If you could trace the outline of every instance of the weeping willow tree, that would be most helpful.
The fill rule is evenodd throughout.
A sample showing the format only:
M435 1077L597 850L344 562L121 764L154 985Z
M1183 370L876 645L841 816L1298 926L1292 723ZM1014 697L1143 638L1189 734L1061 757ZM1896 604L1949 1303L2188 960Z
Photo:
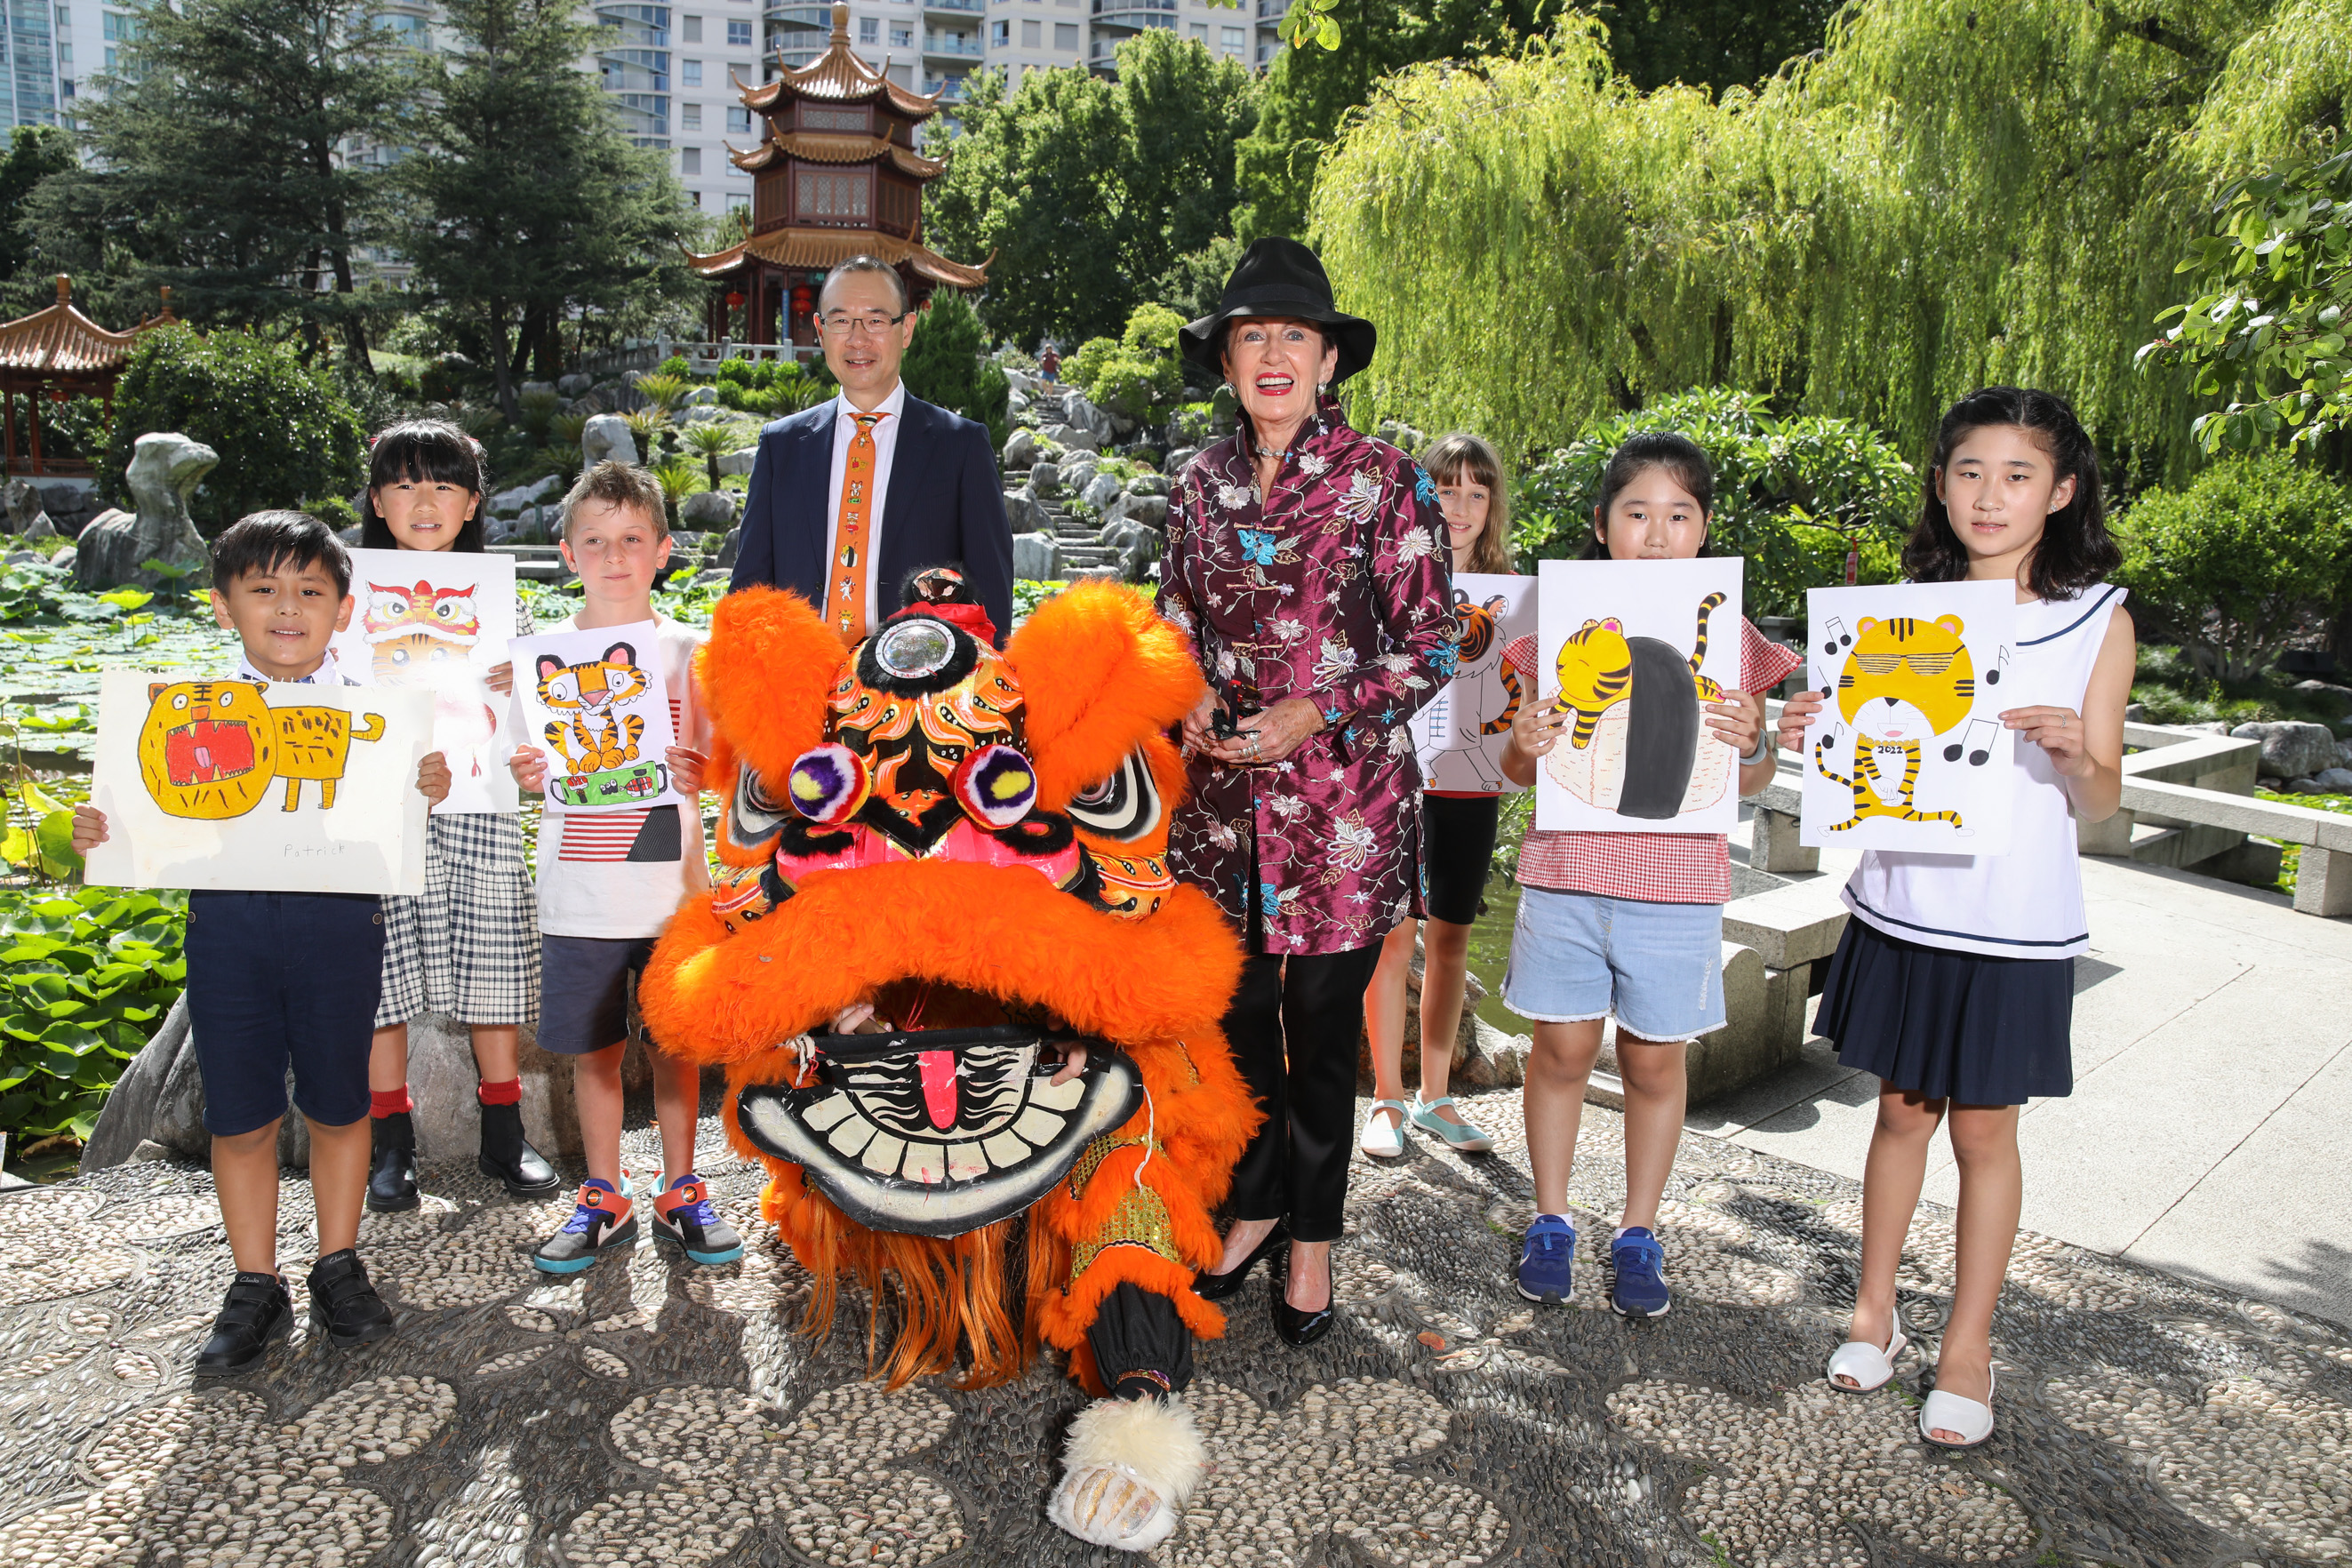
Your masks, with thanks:
M2186 462L2192 405L2185 377L2137 371L2133 355L2181 290L2173 274L2214 190L2248 168L2328 132L2352 81L2351 0L1863 0L1835 24L1825 49L1753 90L1637 92L1612 72L1598 25L1574 15L1517 58L1416 67L1393 76L1348 125L1322 165L1311 203L1312 229L1345 305L1381 324L1381 353L1353 395L1372 412L1483 429L1522 453L1562 443L1591 419L1684 387L1728 383L1771 394L1780 406L1864 419L1922 451L1942 406L1974 385L2009 380L2064 391L2109 445L2149 466Z

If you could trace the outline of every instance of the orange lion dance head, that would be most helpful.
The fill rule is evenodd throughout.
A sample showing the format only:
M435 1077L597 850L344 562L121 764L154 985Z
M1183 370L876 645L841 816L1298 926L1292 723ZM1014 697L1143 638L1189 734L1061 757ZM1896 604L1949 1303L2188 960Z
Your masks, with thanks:
M1113 584L1084 583L1041 605L1002 651L955 573L919 574L907 607L851 649L796 595L755 588L722 599L697 671L718 736L708 785L726 798L719 853L730 870L672 920L642 987L645 1020L666 1051L728 1068L727 1125L735 1146L772 1173L761 1207L818 1282L810 1324L832 1321L834 1282L844 1268L898 1299L899 1329L879 1368L894 1382L969 1363L973 1385L1014 1376L1043 1339L1071 1352L1075 1375L1104 1393L1086 1330L1120 1284L1163 1298L1194 1336L1219 1334L1223 1319L1190 1285L1220 1254L1210 1216L1260 1115L1231 1064L1218 1024L1240 975L1238 940L1206 896L1171 879L1165 858L1170 813L1184 787L1181 758L1166 736L1204 689L1187 645L1136 592ZM828 1022L857 1003L872 1005L885 1032L831 1035ZM1052 1076L1081 1047L1085 1068L1058 1086ZM1026 1230L1018 1269L1006 1263L1017 1226Z

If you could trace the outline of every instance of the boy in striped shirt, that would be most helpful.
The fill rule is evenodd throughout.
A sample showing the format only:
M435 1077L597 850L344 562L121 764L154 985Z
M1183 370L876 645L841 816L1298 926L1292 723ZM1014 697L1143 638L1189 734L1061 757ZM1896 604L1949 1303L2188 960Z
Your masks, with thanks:
M641 1238L631 1186L621 1169L622 1071L630 986L646 968L656 938L683 897L709 887L700 814L671 804L616 812L565 813L550 802L543 809L538 845L537 887L542 955L539 1045L572 1057L588 1174L572 1216L533 1256L534 1266L551 1274L578 1273L609 1252L632 1250ZM671 550L661 487L643 468L607 460L585 473L564 499L562 552L585 592L583 608L551 630L571 631L657 623L651 649L636 649L640 661L661 671L677 738L665 758L677 791L695 799L707 761L708 726L696 692L692 663L703 634L656 613L650 592ZM700 1078L694 1063L667 1056L646 1039L667 1179L655 1182L653 1231L697 1263L721 1264L741 1257L741 1241L718 1212L694 1166ZM545 785L549 760L541 749L525 744L510 761L519 785L536 794Z

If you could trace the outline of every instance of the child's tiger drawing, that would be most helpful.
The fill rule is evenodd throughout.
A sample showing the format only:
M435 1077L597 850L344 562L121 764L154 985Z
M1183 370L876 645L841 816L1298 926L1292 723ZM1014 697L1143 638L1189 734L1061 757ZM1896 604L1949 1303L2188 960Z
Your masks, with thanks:
M1852 816L1826 831L1848 830L1868 818L1883 816L1907 822L1948 822L1957 831L1964 826L1957 810L1921 812L1913 805L1925 742L1960 726L1974 704L1976 687L1972 658L1960 636L1964 623L1950 615L1930 622L1902 616L1882 621L1864 617L1837 683L1838 710L1856 729L1853 777L1832 772L1825 758L1831 736L1818 738L1812 751L1820 775L1852 790ZM1889 789L1889 767L1899 759L1901 778Z
M616 712L646 692L651 685L648 674L636 664L635 648L627 643L614 643L600 659L566 666L553 655L541 654L537 664L539 699L547 708L575 716L550 721L542 733L569 777L624 767L636 761L645 723L641 716Z
M1568 742L1578 751L1589 747L1605 714L1630 700L1622 793L1615 808L1620 815L1651 820L1669 820L1685 811L1702 727L1701 703L1721 700L1721 687L1699 672L1708 651L1708 617L1727 597L1720 592L1708 595L1697 606L1695 650L1686 658L1664 640L1626 635L1619 619L1590 620L1564 640L1555 660L1559 684L1559 709L1576 714Z

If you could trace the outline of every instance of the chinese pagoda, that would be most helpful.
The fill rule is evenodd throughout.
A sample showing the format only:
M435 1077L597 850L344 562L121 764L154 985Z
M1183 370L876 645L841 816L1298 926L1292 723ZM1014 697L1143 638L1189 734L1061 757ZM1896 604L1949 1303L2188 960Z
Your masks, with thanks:
M971 291L985 284L985 268L950 261L922 246L922 188L946 167L917 152L917 128L937 112L939 96L910 93L861 59L850 47L847 4L834 4L830 47L819 59L755 87L733 79L745 106L761 117L765 135L756 149L730 154L754 180L748 238L715 254L689 256L694 270L712 283L709 336L726 339L732 310L745 306L750 342L774 342L781 321L791 343L814 345L816 293L828 268L861 252L896 267L919 306L940 285Z
M103 399L110 426L114 385L140 333L173 321L168 286L162 290L163 310L120 333L100 327L72 305L69 276L58 274L55 303L28 316L0 324L0 421L5 471L40 476L90 476L96 471L88 460L43 454L40 408L44 401L60 404L74 396L91 395ZM16 439L17 397L24 395L30 451L19 452Z

